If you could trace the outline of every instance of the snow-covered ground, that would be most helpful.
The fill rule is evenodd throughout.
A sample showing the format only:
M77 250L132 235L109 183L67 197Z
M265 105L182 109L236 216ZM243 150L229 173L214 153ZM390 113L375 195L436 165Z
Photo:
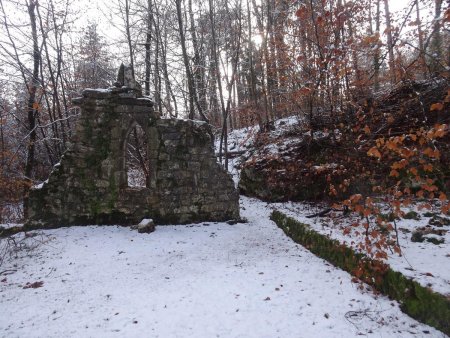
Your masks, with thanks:
M439 228L427 226L429 218L422 216L426 210L420 212L416 207L415 211L422 215L420 220L398 220L399 236L399 241L402 252L401 256L395 253L390 254L387 262L392 268L417 281L422 285L442 294L450 297L450 230L448 226ZM272 210L279 210L303 223L309 224L312 228L321 233L348 244L353 241L359 242L364 239L353 234L343 236L343 228L353 222L352 218L334 217L325 217L309 218L305 216L314 214L327 208L327 205L317 205L313 207L308 203L288 202L290 203L274 203L270 206ZM266 137L271 140L259 151L276 155L283 156L283 152L294 142L298 141L298 137L285 137L291 130L299 127L302 121L293 116L275 121L275 130ZM256 134L260 128L256 127L234 130L229 134L228 145L229 151L238 150L246 150L247 154L240 158L235 158L231 160L230 170L236 183L239 181L239 164L250 157L251 153L255 151L252 147ZM419 228L436 228L444 234L436 238L445 242L437 245L425 241L421 243L411 241L412 233ZM317 131L313 138L320 138L327 135ZM322 170L326 165L317 166L316 170ZM328 166L336 165L331 162Z
M355 337L359 336L382 337L446 337L443 333L417 322L400 311L397 303L382 296L377 296L353 283L349 274L334 267L291 240L268 218L272 210L279 209L333 237L343 239L338 225L334 229L325 218L308 219L303 217L313 211L306 203L269 204L241 196L241 216L248 219L249 223L232 225L212 222L188 225L158 226L153 234L140 234L126 227L114 226L73 227L37 232L37 236L16 235L8 247L17 246L17 251L5 256L5 239L0 245L0 290L0 337L257 337ZM396 269L445 294L449 289L447 245L429 247L430 243L414 243L403 247L404 257L391 257L389 263ZM238 162L250 155L258 127L234 130L229 136L228 151L247 152L243 157L230 160L230 169L237 184L239 176ZM277 130L275 136L297 126L296 117L275 121Z
M422 285L442 294L450 297L450 257L449 252L450 234L447 230L448 226L442 228L443 236L439 236L439 239L443 239L444 243L435 245L426 241L422 242L411 242L411 235L416 229L427 226L429 218L422 216L420 220L411 220L403 219L397 221L399 232L399 242L402 252L401 256L395 253L389 254L387 262L393 270L399 271L406 276L414 279ZM303 223L310 225L314 230L345 243L362 241L364 237L358 237L351 233L347 235L343 235L343 229L354 221L349 217L326 217L306 218L307 215L315 214L316 212L324 209L313 207L306 203L300 203L290 202L288 203L276 203L272 204L272 208L279 210Z
M266 203L243 197L241 201L241 214L249 220L247 224L205 223L191 225L159 226L153 234L140 234L125 227L111 226L75 227L44 231L44 236L29 237L30 244L44 241L27 254L27 250L17 252L17 258L8 258L0 268L0 337L284 337L355 337L361 335L373 337L445 337L441 332L417 322L401 312L397 303L367 291L361 291L348 274L335 268L292 241L268 219L271 209ZM23 233L16 236L18 242Z

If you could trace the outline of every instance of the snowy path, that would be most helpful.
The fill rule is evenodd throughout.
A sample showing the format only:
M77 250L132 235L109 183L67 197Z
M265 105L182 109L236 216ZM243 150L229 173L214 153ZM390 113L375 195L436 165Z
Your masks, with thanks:
M402 257L395 253L388 253L388 258L387 262L393 270L401 272L404 275L415 280L423 286L431 288L432 290L450 298L450 269L445 267L450 267L449 242L450 244L450 232L443 228L445 233L438 239L444 239L444 243L437 245L426 242L411 242L411 234L415 229L427 227L429 218L423 217L419 220L409 220L407 219L397 220L397 224L399 229L399 240L402 253ZM307 218L306 215L310 215L324 209L311 208L311 205L299 202L288 202L286 203L274 203L270 206L301 222L307 224L316 231L351 246L351 242L360 242L363 238L352 233L353 234L343 235L343 227L348 226L358 218L354 216L343 218L323 217Z
M372 337L445 337L442 333L419 323L400 312L397 305L383 297L375 298L371 293L358 290L348 274L329 265L289 239L268 218L270 211L263 202L241 197L242 216L249 218L248 224L202 224L182 226L161 226L151 235L139 234L124 227L76 227L47 231L53 235L53 240L35 250L32 257L22 257L4 264L0 270L13 269L18 271L10 275L0 277L0 337L272 337L354 337L362 334ZM24 284L42 280L43 287L23 289Z

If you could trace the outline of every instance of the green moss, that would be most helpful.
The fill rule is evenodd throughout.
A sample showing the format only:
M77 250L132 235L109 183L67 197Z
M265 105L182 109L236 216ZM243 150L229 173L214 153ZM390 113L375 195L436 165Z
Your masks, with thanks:
M98 200L94 200L92 201L91 202L89 206L90 212L94 219L98 214L99 216L101 209L101 205L99 201Z
M96 151L86 156L86 163L89 168L93 168L97 167L99 175L101 172L101 161L109 157L110 149L110 144L111 142L109 132L102 135L97 135L92 141L92 145Z
M450 225L450 218L434 215L429 221L429 225L432 225L440 227Z
M334 265L348 272L352 273L361 262L365 265L367 271L366 280L381 281L378 283L371 283L378 291L400 302L402 311L419 321L434 327L449 335L450 333L450 302L446 297L420 285L420 284L389 268L381 273L378 269L371 267L376 265L377 261L373 261L332 239L313 230L307 225L299 222L275 210L271 215L271 219L291 238L296 242L302 245L318 256L328 261Z
M93 129L89 119L85 118L84 120L83 118L82 124L84 132L84 138L88 140L92 138L93 134Z
M428 238L426 238L427 242L429 242L436 245L442 244L446 241L442 238L443 239L439 239L432 237Z
M285 232L291 238L298 243L303 245L309 250L320 257L327 260L336 266L344 270L351 272L355 270L363 256L354 252L354 251L338 242L316 232L310 229L308 225L296 221L291 218L286 217L282 214L276 211L271 214L271 219L275 221Z
M27 228L22 226L18 226L6 228L0 226L0 238L2 238L12 236L20 232L27 230Z
M423 232L418 231L414 231L416 232L413 232L411 239L412 242L423 242L425 239L422 233Z
M107 207L110 209L114 209L119 197L119 188L114 177L114 175L111 175L109 179L109 195L107 203Z
M405 219L421 220L420 219L420 217L418 213L414 211L410 211L406 213L403 217Z

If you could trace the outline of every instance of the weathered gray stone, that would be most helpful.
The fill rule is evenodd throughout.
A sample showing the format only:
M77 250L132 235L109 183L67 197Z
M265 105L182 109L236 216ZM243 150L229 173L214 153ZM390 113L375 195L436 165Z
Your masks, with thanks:
M142 94L142 88L139 83L135 80L133 74L133 70L131 66L127 66L123 64L119 67L117 82L115 83L116 87L126 87L136 91L140 97ZM127 97L130 93L126 92L118 92L119 97Z
M39 189L30 191L27 228L52 227L75 224L135 224L145 218L153 218L157 224L170 224L209 221L222 221L239 218L238 193L230 176L215 160L213 148L213 138L209 124L189 120L163 119L153 110L153 103L147 98L141 98L136 90L126 87L104 90L84 90L82 98L77 98L76 102L81 106L81 113L71 145L62 158L59 166L54 169L47 182ZM148 140L148 149L150 176L147 188L128 188L124 145L131 130L137 124L141 126ZM131 92L133 97L121 98L120 94Z
M143 219L140 223L136 225L131 227L131 228L136 230L140 233L150 233L155 231L155 224L153 220L151 219Z
M91 98L96 99L95 101L91 101L91 102L95 102L95 104L101 104L105 102L106 101L101 100L97 100L97 99L101 99L108 98L112 96L112 92L107 90L103 90L93 89L88 88L88 89L83 90L82 95L85 98Z

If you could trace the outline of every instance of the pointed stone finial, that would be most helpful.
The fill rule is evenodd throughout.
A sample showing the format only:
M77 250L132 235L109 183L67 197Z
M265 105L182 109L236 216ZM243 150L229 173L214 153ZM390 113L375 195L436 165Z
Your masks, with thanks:
M126 87L132 89L137 92L137 96L142 96L142 88L140 84L134 79L132 66L128 65L124 65L122 62L118 72L117 81L113 84L117 87Z
M118 70L117 81L113 84L117 87L121 87L124 86L124 77L125 67L123 63L122 63Z

